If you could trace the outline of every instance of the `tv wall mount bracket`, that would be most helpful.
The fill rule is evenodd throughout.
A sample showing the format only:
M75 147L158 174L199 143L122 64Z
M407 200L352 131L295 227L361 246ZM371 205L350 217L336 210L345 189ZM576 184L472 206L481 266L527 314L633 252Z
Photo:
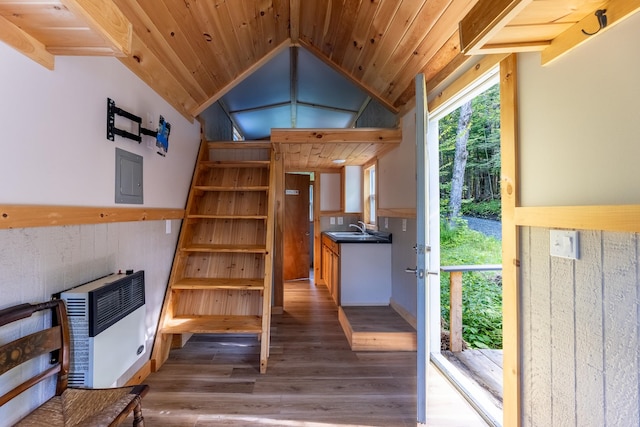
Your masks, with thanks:
M157 135L157 131L148 129L142 127L142 119L139 117L116 106L115 101L108 97L107 102L107 139L114 141L116 135L142 143L142 139L141 135L147 135L155 138ZM115 118L116 114L138 124L138 133L135 134L115 127Z

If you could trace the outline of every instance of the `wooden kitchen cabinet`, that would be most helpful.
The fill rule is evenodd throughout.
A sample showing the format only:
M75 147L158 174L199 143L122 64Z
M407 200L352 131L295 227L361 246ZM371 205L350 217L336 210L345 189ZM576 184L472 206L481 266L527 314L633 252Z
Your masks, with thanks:
M340 306L340 245L324 235L322 239L321 268L322 278L336 304Z

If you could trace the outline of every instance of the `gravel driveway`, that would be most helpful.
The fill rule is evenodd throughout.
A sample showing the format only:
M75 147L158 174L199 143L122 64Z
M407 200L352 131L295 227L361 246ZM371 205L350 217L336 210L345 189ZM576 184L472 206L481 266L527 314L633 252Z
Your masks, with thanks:
M498 240L501 240L501 222L493 220L470 217L463 217L468 223L469 228L480 232L488 236L494 237Z

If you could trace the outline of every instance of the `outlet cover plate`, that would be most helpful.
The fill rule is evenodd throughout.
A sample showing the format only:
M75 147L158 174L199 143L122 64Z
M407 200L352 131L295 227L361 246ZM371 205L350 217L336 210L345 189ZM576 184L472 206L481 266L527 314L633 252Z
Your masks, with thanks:
M572 230L550 230L550 255L552 256L565 258L574 260L579 258L579 236L578 231Z

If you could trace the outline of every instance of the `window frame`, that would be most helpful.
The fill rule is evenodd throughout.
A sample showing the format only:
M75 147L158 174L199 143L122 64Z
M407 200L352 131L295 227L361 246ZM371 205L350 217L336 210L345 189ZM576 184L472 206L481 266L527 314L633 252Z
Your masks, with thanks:
M363 165L362 169L363 173L363 187L362 191L363 199L363 221L368 229L372 229L377 230L377 212L379 203L378 168L378 159L376 158L371 161ZM373 170L373 180L370 178ZM372 192L373 189L373 200L371 200Z

